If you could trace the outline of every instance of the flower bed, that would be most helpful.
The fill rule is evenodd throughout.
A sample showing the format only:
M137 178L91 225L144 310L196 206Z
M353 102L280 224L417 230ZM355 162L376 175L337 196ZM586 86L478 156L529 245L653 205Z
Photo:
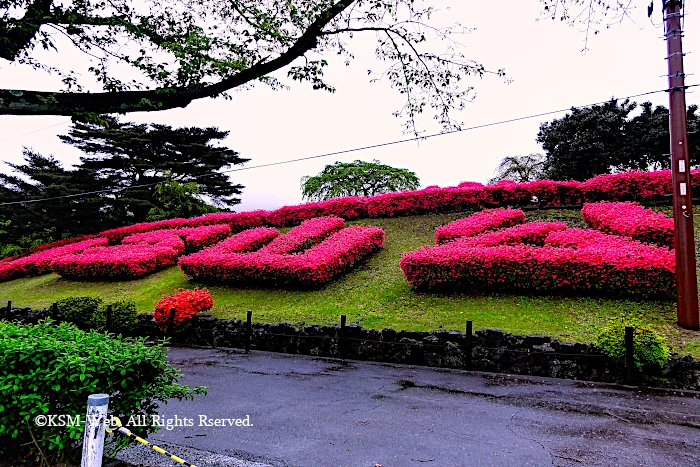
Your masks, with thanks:
M429 246L403 255L400 265L409 284L422 289L433 289L448 286L465 290L514 291L522 290L542 292L599 293L610 295L620 295L673 297L675 290L675 253L671 249L645 244L625 237L610 235L595 230L569 229L562 223L534 222L499 231L485 233L435 246Z
M64 255L52 261L51 270L63 277L82 280L131 279L148 275L160 269L175 265L178 257L188 251L196 251L208 245L211 245L230 235L230 227L226 225L214 225L205 227L154 231L137 234L124 238L121 245L95 247L73 254Z
M330 217L326 218L315 218L307 220L284 235L276 238L270 243L261 249L259 253L284 255L291 254L305 250L319 243L340 230L344 228L344 220L337 217Z
M468 217L437 228L435 237L437 245L449 242L461 237L472 237L487 231L494 230L499 228L508 227L525 222L525 215L522 210L506 209L490 209L474 214Z
M49 273L52 261L63 256L79 253L90 248L106 245L108 240L104 238L96 238L49 249L27 256L0 264L0 280L4 281L22 277L30 277Z
M583 219L592 227L607 233L629 237L643 242L669 246L674 246L674 220L660 213L656 213L634 202L600 202L585 205L581 211Z
M127 237L152 231L196 228L204 226L228 225L233 233L256 227L269 226L296 226L309 219L326 216L332 216L346 219L392 217L421 214L531 205L545 205L558 206L600 201L656 201L665 199L671 191L671 171L631 172L599 176L584 182L568 181L564 182L544 180L522 183L503 181L495 185L485 186L475 182L463 182L459 186L443 188L431 187L421 190L384 194L371 197L354 197L338 198L322 202L283 207L273 211L257 211L238 213L214 213L191 219L173 219L149 223L143 223L106 231L99 234L56 242L42 246L12 258L0 259L0 281L46 272L45 268L33 269L34 259L28 259L38 252L47 251L69 244L79 244L88 239L107 239L110 245L118 245ZM660 222L662 231L635 233L632 237L670 245L667 222ZM700 170L692 170L691 175L691 189L700 192ZM186 251L190 252L213 243L209 241L199 245L194 239L192 249L185 238ZM447 235L444 241L449 241L451 237ZM15 262L22 259L28 263Z
M468 247L510 245L523 244L543 246L550 233L567 229L567 225L563 222L531 222L500 230L488 232L472 237L460 238L456 240L460 247Z
M250 253L237 252L228 247L218 246L181 258L179 264L183 272L194 279L221 282L238 285L255 284L272 284L278 286L317 286L325 283L352 268L357 261L377 250L384 241L384 230L374 227L352 226L341 230L337 230L337 221L327 219L319 220L313 219L300 225L296 233L290 235L295 229L289 232L290 240L283 240L286 235L277 238L261 249ZM240 245L240 251L250 251L250 245L257 241L272 239L274 232L255 228L256 232L245 232L232 237L229 242ZM306 231L313 235L324 230L321 226L325 226L327 238L319 243L320 237L314 237L317 244L297 254L279 253L297 251L299 246L308 243L300 233ZM329 237L327 232L334 232Z

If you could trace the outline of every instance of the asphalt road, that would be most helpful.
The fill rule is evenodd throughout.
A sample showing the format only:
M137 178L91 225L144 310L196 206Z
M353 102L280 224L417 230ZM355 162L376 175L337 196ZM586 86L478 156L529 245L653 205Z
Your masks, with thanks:
M635 390L564 380L519 377L399 365L338 360L252 351L247 355L235 350L170 348L169 359L183 371L186 384L209 386L209 394L192 401L167 403L161 411L164 418L191 418L194 426L161 430L150 438L154 441L186 446L263 465L304 467L485 466L700 466L700 395ZM200 426L200 414L212 419L250 419L250 426Z

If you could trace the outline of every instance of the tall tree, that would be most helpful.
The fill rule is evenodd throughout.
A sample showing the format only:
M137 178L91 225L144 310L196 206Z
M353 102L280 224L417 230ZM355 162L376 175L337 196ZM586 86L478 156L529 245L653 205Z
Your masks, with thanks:
M9 242L17 241L21 237L38 235L42 238L60 239L66 236L70 236L98 231L104 228L101 211L104 203L100 197L94 195L77 198L62 198L89 190L95 186L82 179L77 172L64 169L53 156L44 156L30 149L23 148L24 163L18 164L6 163L13 169L14 174L0 173L0 197L5 202L15 203L0 207L0 216L11 221L7 227ZM36 198L47 199L41 203L25 202ZM16 204L22 201L27 203Z
M123 223L143 222L147 219L152 208L158 206L154 186L169 179L182 184L195 183L199 194L222 208L228 208L240 202L239 195L243 186L231 183L227 175L219 172L250 160L239 157L236 151L213 143L227 137L228 133L217 128L173 128L167 125L122 123L114 118L108 118L106 126L76 122L67 135L59 136L65 143L73 145L89 155L82 158L77 171L86 177L98 180L104 190L113 190L108 204L112 217Z
M154 187L154 207L150 209L147 220L150 221L156 221L175 218L188 218L218 211L215 207L208 204L197 197L200 193L199 187L196 182L180 183L175 180L168 174L167 179Z
M372 196L377 194L407 190L412 190L420 188L420 181L414 173L406 169L396 168L382 164L378 161L368 162L357 160L351 163L344 163L338 162L326 166L322 172L315 176L307 176L302 178L301 183L303 197L308 200L326 200L337 197L348 196Z
M631 116L637 104L626 101L620 104L613 100L604 105L581 109L573 109L571 114L541 125L537 140L546 151L545 174L548 178L563 180L568 179L583 180L599 174L635 169L640 170L670 168L669 143L670 139L669 130L668 109L662 105L654 107L649 101L639 105L639 114ZM700 165L700 117L697 113L698 107L690 104L686 113L689 131L689 155L692 168Z
M628 115L636 108L636 103L631 103L627 100L621 103L614 99L604 104L583 108L572 108L572 112L563 117L541 125L536 141L542 145L546 155L545 171L548 178L559 180L571 179L580 181L602 174L607 173L616 168L646 168L646 159L642 157L634 158L630 155L625 132Z
M71 115L88 121L101 114L162 110L186 106L194 100L222 95L233 89L259 82L277 89L286 85L269 74L286 67L290 80L309 82L315 88L333 92L335 88L324 79L325 54L339 54L349 63L353 57L346 41L355 35L374 34L377 39L376 56L389 65L377 78L385 78L405 97L404 106L396 113L406 117L409 128L415 132L414 117L428 107L433 109L438 120L447 128L458 126L452 111L461 109L473 96L472 88L462 83L467 75L481 76L488 71L480 64L464 58L453 35L469 31L460 26L442 28L429 22L434 9L418 0L156 0L146 2L131 0L76 0L67 3L57 0L0 0L0 38L0 58L16 64L26 64L61 76L66 87L48 92L32 90L0 90L0 114L27 115ZM74 64L61 62L58 37L68 38L74 49L91 62L87 70L75 69ZM423 46L426 41L450 40L445 53L431 51ZM40 48L58 51L58 60L53 62L33 53ZM104 92L86 92L86 75L93 76Z
M658 106L654 108L650 102L646 102L640 105L642 112L629 121L626 126L627 145L633 158L645 160L646 165L655 169L669 169L671 160L669 154L669 143L670 139L669 128L669 110L663 106ZM688 138L690 163L692 167L700 166L700 117L697 113L698 105L690 105L687 109Z
M531 154L527 155L509 156L502 159L496 170L496 176L489 181L490 185L502 180L511 180L517 182L527 182L541 178L543 174L545 165L545 159L543 155L539 154Z

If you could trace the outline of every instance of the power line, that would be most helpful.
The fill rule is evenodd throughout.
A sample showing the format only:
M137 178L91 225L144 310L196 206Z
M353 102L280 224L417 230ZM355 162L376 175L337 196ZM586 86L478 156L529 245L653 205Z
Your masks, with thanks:
M198 179L217 175L287 164L297 162L322 158L394 145L419 140L423 140L451 134L500 125L569 111L573 109L581 109L607 103L616 98L612 98L607 100L594 103L520 117L458 129L418 137L414 137L338 151L311 156L234 169L227 170L210 174L205 174L193 177L189 180ZM122 188L108 189L46 198L0 203L1 206L32 203L72 198L90 195L119 192L125 190L152 187L159 183L150 183L148 184L136 185ZM624 100L669 91L669 89L660 89L662 90L651 91L615 99ZM687 88L696 87L700 84L686 85Z
M18 135L13 136L0 141L0 143L1 143L32 134L42 131L71 122L70 118L69 120L42 128L26 133Z

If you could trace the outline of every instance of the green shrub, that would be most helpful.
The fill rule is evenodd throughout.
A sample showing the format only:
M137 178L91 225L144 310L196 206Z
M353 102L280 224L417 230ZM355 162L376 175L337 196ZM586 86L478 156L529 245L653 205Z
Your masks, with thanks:
M91 323L91 327L96 330L107 331L117 334L127 334L135 328L138 321L138 314L135 303L127 300L121 300L112 304L112 317L109 329L106 328L107 312L107 304L100 305L94 315Z
M633 355L636 368L642 372L645 368L655 367L660 368L667 362L670 353L664 336L658 333L650 326L636 319L617 319L609 322L607 326L601 330L597 340L597 346L605 353L611 357L624 361L626 357L625 342L625 326L632 326L634 330L634 340Z
M123 300L112 303L112 317L109 329L107 329L107 306L101 298L86 296L75 296L60 300L57 304L56 312L52 313L52 318L74 324L82 330L90 330L107 331L117 334L127 334L134 329L138 321L138 313L134 302Z
M172 399L192 399L194 395L206 392L202 387L189 388L177 382L180 372L166 362L166 350L162 345L146 346L143 339L116 338L112 335L81 331L66 323L56 326L47 321L32 326L0 322L0 455L2 459L17 459L41 452L49 462L79 459L84 426L37 426L34 419L39 415L54 415L85 416L88 395L104 392L110 395L109 412L124 421L131 416L145 416L148 421L157 411L159 404ZM155 426L139 427L139 436L145 436L156 430Z
M66 321L75 324L79 329L88 330L94 327L95 316L103 304L103 300L97 297L83 296L77 296L75 297L69 297L58 301L57 304L56 312L52 314L52 318L62 321Z

